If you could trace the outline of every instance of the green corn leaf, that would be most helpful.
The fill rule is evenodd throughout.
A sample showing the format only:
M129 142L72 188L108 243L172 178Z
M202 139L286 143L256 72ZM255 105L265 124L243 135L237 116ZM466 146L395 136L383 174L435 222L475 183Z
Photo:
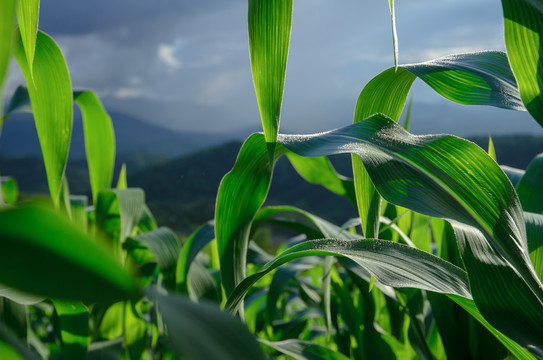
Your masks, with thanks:
M152 253L160 269L164 272L170 272L176 265L180 249L177 237L173 231L165 227L159 227L158 229L131 237L135 240L145 245Z
M525 172L524 170L519 169L507 166L502 165L500 166L509 179L513 185L514 187L518 187L518 184L523 176L524 176Z
M289 46L292 16L292 0L249 0L248 18L249 48L254 85L266 141L268 143L275 143L279 125L283 91Z
M83 92L74 92L74 99L81 109L83 123L86 153L88 165L91 189L93 196L93 203L96 204L99 192L109 188L112 182L115 158L115 138L111 120L95 93L91 91L85 91Z
M532 345L531 351L538 351L533 331L538 328L534 322L540 312L542 295L541 284L532 267L528 254L525 225L517 196L511 184L498 166L482 149L467 141L451 136L413 136L385 117L376 115L360 123L316 136L281 136L278 140L290 150L306 156L320 156L343 152L347 148L361 156L376 187L387 201L427 215L451 219L469 225L470 229L482 232L481 237L465 237L462 257L468 271L475 301L484 315L499 313L506 306L514 309L501 319L493 317L488 321L524 346ZM524 298L536 301L527 309L517 303L514 295L502 286L497 286L496 282L503 284L515 283L515 288ZM486 251L485 261L481 262L481 254L476 250L483 247ZM522 338L522 327L529 328L532 333ZM474 283L488 292L474 290ZM529 315L516 317L516 313L525 311ZM507 319L516 319L520 321L509 323ZM477 244L485 238L484 246Z
M62 343L62 353L64 358L69 359L86 359L87 347L90 342L89 331L89 312L86 306L80 302L52 299L52 301L59 319Z
M99 227L114 240L114 247L120 252L120 246L128 236L132 234L134 228L140 220L145 206L145 195L142 189L135 188L120 190L115 189L102 191L98 196L96 208L96 222Z
M19 192L17 182L12 176L0 177L4 202L11 205L15 205L17 201L19 196Z
M512 340L495 328L482 316L477 307L474 301L469 299L453 295L446 295L449 297L456 303L459 305L478 321L497 338L498 338L503 345L518 359L527 360L535 360L536 358L525 349L517 343Z
M457 54L417 64L400 66L422 80L442 96L452 101L466 105L488 105L502 108L522 111L526 110L521 100L516 81L505 53L497 51L486 51L475 53Z
M2 89L3 81L9 64L10 56L11 42L13 34L13 30L15 15L16 0L5 0L0 3L0 90ZM3 102L0 105L0 113L1 113Z
M540 60L541 46L540 39L543 34L543 7L541 2L533 0L502 0L502 4L504 16L505 41L507 52L511 66L517 80L522 100L527 109L535 120L541 125L543 125L543 97L542 93L543 85L543 79L541 76L542 66Z
M227 295L231 293L234 287L245 278L245 270L248 239L252 221L256 213L262 205L267 195L271 180L272 166L269 161L269 156L267 145L262 134L253 134L246 140L241 149L233 169L222 179L217 196L215 218L215 233L218 246L221 265L221 281ZM274 151L277 159L283 152Z
M141 302L137 303L130 301L124 303L124 344L127 350L130 359L141 359L148 342L150 324L147 323L142 317L140 309Z
M177 261L176 274L176 285L177 291L186 294L188 293L188 274L193 261L201 250L215 238L215 229L212 222L207 223L202 225L192 233L183 245Z
M0 274L2 274L0 281L4 284L29 293L62 299L78 300L88 302L110 302L139 295L132 279L104 250L100 248L78 228L63 218L49 210L37 207L9 208L0 212L0 232L2 236L0 243Z
M216 307L206 303L194 303L187 299L176 295L163 295L155 292L150 295L158 304L159 310L162 314L167 327L169 336L172 344L179 356L196 360L222 359L229 360L251 359L252 360L265 359L264 354L255 338L239 320L220 310Z
M536 273L538 275L539 279L543 279L543 215L526 212L525 211L524 216L526 221L526 225L528 244L530 256L533 265Z
M127 187L127 182L126 165L127 164L123 163L120 170L116 187L118 189L126 189Z
M84 195L70 195L69 199L70 203L72 218L72 222L77 225L82 229L86 231L88 227L88 217L87 213L88 197Z
M320 345L306 341L295 340L273 341L269 341L262 339L258 339L258 341L272 348L281 353L298 360L319 360L323 359L336 360L347 360L348 358L342 354Z
M532 160L518 183L516 190L524 211L538 213L543 213L543 154L540 154Z
M257 272L251 275L238 285L228 300L226 306L232 311L236 311L246 293L255 282L268 273L279 266L293 260L307 256L335 256L346 257L354 261L371 273L382 284L399 287L414 287L442 293L449 293L469 297L470 295L465 272L453 265L437 257L416 249L400 244L384 240L368 239L348 240L324 239L322 240L311 240L289 248Z
M72 129L72 96L71 83L65 60L57 44L47 35L42 32L38 32L34 56L36 60L33 67L32 74L28 64L27 59L20 32L16 31L12 52L24 75L27 84L40 144L42 149L50 193L55 205L59 204L60 191L69 149Z
M337 173L328 158L324 157L308 158L302 157L291 152L287 152L286 155L293 166L300 176L310 183L320 185L332 192L338 195L343 196L355 204L355 194L354 185L352 180L342 175Z
M492 159L497 162L496 154L493 141L492 142L492 137L489 137L488 151L487 152Z
M17 0L16 14L26 58L27 64L31 77L33 76L33 66L37 44L38 25L40 1L38 0ZM28 83L32 85L32 82Z
M394 4L394 0L389 0L389 6L391 17L392 33L393 37L393 41L394 59L395 69L399 68L398 67L398 40L396 28L395 13Z

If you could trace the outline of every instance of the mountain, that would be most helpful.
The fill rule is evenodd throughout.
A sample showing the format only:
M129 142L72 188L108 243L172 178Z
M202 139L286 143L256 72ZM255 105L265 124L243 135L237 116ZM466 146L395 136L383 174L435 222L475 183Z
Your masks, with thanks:
M116 146L117 154L138 153L147 153L169 158L174 158L181 155L226 142L232 138L230 135L199 132L179 132L153 125L131 116L117 112L110 112L116 137ZM32 115L28 114L13 114L5 121L0 139L0 153L4 156L16 157L37 156L41 154L39 143ZM75 111L70 154L71 159L81 158L85 156L84 139L81 117L78 111Z

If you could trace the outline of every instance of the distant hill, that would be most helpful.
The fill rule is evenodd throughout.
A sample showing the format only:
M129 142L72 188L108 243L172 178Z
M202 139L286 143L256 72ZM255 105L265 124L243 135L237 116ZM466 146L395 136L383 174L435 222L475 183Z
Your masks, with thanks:
M226 142L232 138L228 135L191 132L178 132L150 124L122 113L110 112L116 136L116 142L117 154L144 153L159 155L164 157L173 158L205 148ZM4 156L16 157L37 156L41 154L39 143L32 115L28 114L14 114L5 121L0 139L0 153ZM84 139L81 118L79 112L75 112L70 155L72 159L85 157Z
M174 159L143 153L136 153L118 156L118 166L123 162L127 162L128 174L128 186L133 187L140 187L145 190L147 202L160 224L170 227L181 233L188 234L204 221L213 218L216 194L221 179L233 167L241 142L229 142L224 144L178 157ZM338 224L342 223L350 217L356 216L356 210L349 202L331 193L319 186L308 184L299 177L286 158L281 158L276 166L267 204L287 204L300 207ZM524 169L532 158L543 151L543 138L527 136L499 136L493 138L499 163ZM42 159L37 157L15 158L0 156L0 170L2 174L15 176L24 193L47 192L47 186ZM85 160L76 159L69 162L67 172L72 194L90 194ZM351 176L350 156L332 156L332 162L338 171L347 176ZM471 139L485 149L488 145L488 137Z

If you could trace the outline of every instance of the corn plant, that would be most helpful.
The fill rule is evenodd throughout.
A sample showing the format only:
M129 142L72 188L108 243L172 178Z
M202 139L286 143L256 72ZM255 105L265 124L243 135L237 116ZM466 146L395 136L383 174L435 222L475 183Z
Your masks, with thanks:
M73 90L63 54L50 36L38 30L39 1L35 0L0 1L0 85L12 55L25 76L26 86L18 88L3 112L2 122L15 112L32 111L42 150L51 200L44 203L19 203L16 179L2 176L0 223L0 358L256 359L273 358L322 359L543 358L543 256L543 193L541 189L543 158L538 155L525 170L500 167L493 156L467 140L448 135L414 135L398 124L413 81L419 78L446 99L465 105L482 105L527 112L543 126L543 105L539 39L543 34L543 5L535 0L502 0L507 52L491 51L453 55L409 66L399 64L395 29L393 37L395 64L364 85L354 109L354 121L347 121L344 127L319 134L291 135L278 133L292 20L292 0L249 0L248 15L249 48L255 90L264 132L248 136L231 171L225 175L218 190L215 217L182 241L168 228L160 227L145 204L144 190L128 187L124 167L114 187L115 139L111 119L92 90ZM302 178L354 203L360 216L337 225L311 213L311 209L264 205L278 158L285 155ZM81 108L92 197L71 194L65 172L72 127L73 102ZM297 234L272 253L255 242L259 230L271 225L285 228ZM336 154L352 154L353 179L338 174L327 157ZM394 29L394 1L389 2Z

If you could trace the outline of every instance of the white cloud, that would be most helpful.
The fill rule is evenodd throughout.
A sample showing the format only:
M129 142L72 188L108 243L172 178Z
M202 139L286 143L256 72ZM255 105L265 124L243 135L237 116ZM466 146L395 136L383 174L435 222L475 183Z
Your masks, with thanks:
M144 93L144 91L140 88L123 87L119 88L114 92L113 96L118 99L124 99L141 97Z
M161 43L158 47L158 51L157 55L161 61L165 63L167 65L172 69L179 69L181 66L181 62L176 58L174 54L175 50L173 45L170 45Z

